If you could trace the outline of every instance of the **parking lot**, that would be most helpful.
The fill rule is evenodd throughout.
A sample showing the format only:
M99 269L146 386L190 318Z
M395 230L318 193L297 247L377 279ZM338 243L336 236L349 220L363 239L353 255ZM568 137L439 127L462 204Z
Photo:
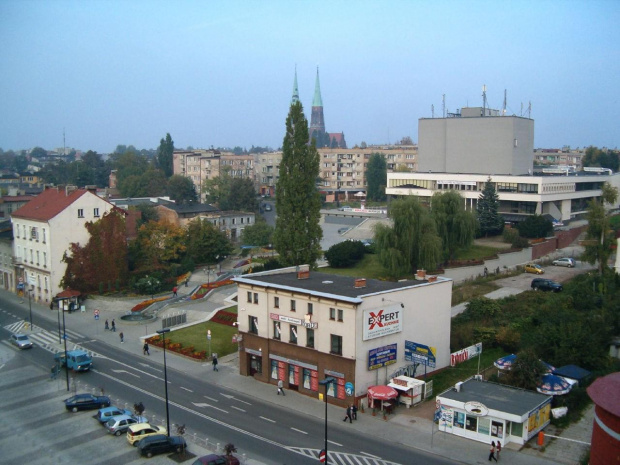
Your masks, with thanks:
M543 265L544 274L539 275L528 273L523 273L519 275L494 281L497 285L503 288L511 288L523 291L527 290L531 290L531 283L534 278L540 277L563 283L571 279L576 275L596 269L596 267L585 262L580 261L576 261L576 266L573 268L549 265Z

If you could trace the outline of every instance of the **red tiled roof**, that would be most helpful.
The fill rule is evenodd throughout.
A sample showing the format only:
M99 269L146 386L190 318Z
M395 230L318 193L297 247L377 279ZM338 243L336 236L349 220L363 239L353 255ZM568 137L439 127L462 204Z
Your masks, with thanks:
M81 292L76 290L71 289L67 289L57 294L56 298L64 299L69 298L76 297L81 295Z
M18 195L16 196L4 196L0 198L0 201L4 203L15 202L20 202L29 201L35 198L34 196L26 195Z
M48 188L28 202L28 203L12 213L12 217L46 221L53 218L64 210L75 201L89 191L82 189L78 189L71 191L67 196L65 188Z

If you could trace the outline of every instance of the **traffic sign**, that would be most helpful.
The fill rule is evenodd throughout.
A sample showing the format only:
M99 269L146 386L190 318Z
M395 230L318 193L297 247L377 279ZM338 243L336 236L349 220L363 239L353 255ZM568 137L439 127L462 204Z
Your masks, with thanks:
M19 283L23 283L24 282L24 278L23 277L19 277Z
M320 463L325 463L326 461L326 454L325 450L321 450L319 453L319 459Z

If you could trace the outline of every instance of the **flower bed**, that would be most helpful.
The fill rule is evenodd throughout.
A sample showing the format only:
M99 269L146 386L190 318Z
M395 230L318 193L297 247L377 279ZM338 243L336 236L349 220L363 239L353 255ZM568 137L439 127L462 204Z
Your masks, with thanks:
M233 283L232 280L225 280L223 281L219 281L212 283L206 284L202 284L199 288L191 297L192 300L195 300L203 298L207 295L210 290L218 288L222 286L228 285Z
M220 310L211 318L211 322L217 323L229 326L234 326L233 323L237 322L238 314L230 312L224 310Z
M165 297L161 297L153 299L146 300L138 304L131 309L131 312L138 312L143 310L154 303L166 300L170 298L169 296L163 296Z
M192 273L190 272L189 272L177 277L177 285L180 285L185 283L191 277Z
M166 349L187 357L198 360L207 360L206 351L196 351L194 346L183 347L181 343L171 343L169 338L165 340L166 345ZM163 347L164 343L160 336L154 336L145 340L151 345L157 347Z

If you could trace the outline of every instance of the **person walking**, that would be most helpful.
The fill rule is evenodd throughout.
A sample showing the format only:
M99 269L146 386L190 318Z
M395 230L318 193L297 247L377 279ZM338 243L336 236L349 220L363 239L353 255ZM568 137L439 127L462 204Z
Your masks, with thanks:
M352 416L353 420L357 420L357 413L358 409L356 405L354 403L351 407Z
M173 289L173 297L176 297L177 295L177 293L178 289L176 285Z
M501 441L498 441L497 444L497 450L496 457L496 461L498 461L500 457L500 453L502 448Z
M115 321L116 320L112 319L111 326L111 330L112 332L116 332L116 328Z
M185 287L188 287L189 278L186 278L185 283Z
M495 452L496 448L495 443L496 442L492 441L490 451L489 457L488 459L489 461L494 460L497 462L497 460L495 456Z
M216 354L213 355L212 363L213 367L213 371L219 371L217 367L218 363L218 359Z
M351 408L349 405L346 409L345 417L344 417L343 421L346 422L348 418L351 424L352 423L352 419Z
M106 318L105 323L105 330L109 330L110 329L108 320Z
M119 334L121 344L122 343L124 343L124 336L123 332L120 332Z
M149 347L148 342L145 341L143 348L143 354L145 355L149 355L150 357Z
M285 394L283 390L283 381L280 379L279 378L277 385L278 391L277 389L277 394L280 395L280 393L284 396Z

